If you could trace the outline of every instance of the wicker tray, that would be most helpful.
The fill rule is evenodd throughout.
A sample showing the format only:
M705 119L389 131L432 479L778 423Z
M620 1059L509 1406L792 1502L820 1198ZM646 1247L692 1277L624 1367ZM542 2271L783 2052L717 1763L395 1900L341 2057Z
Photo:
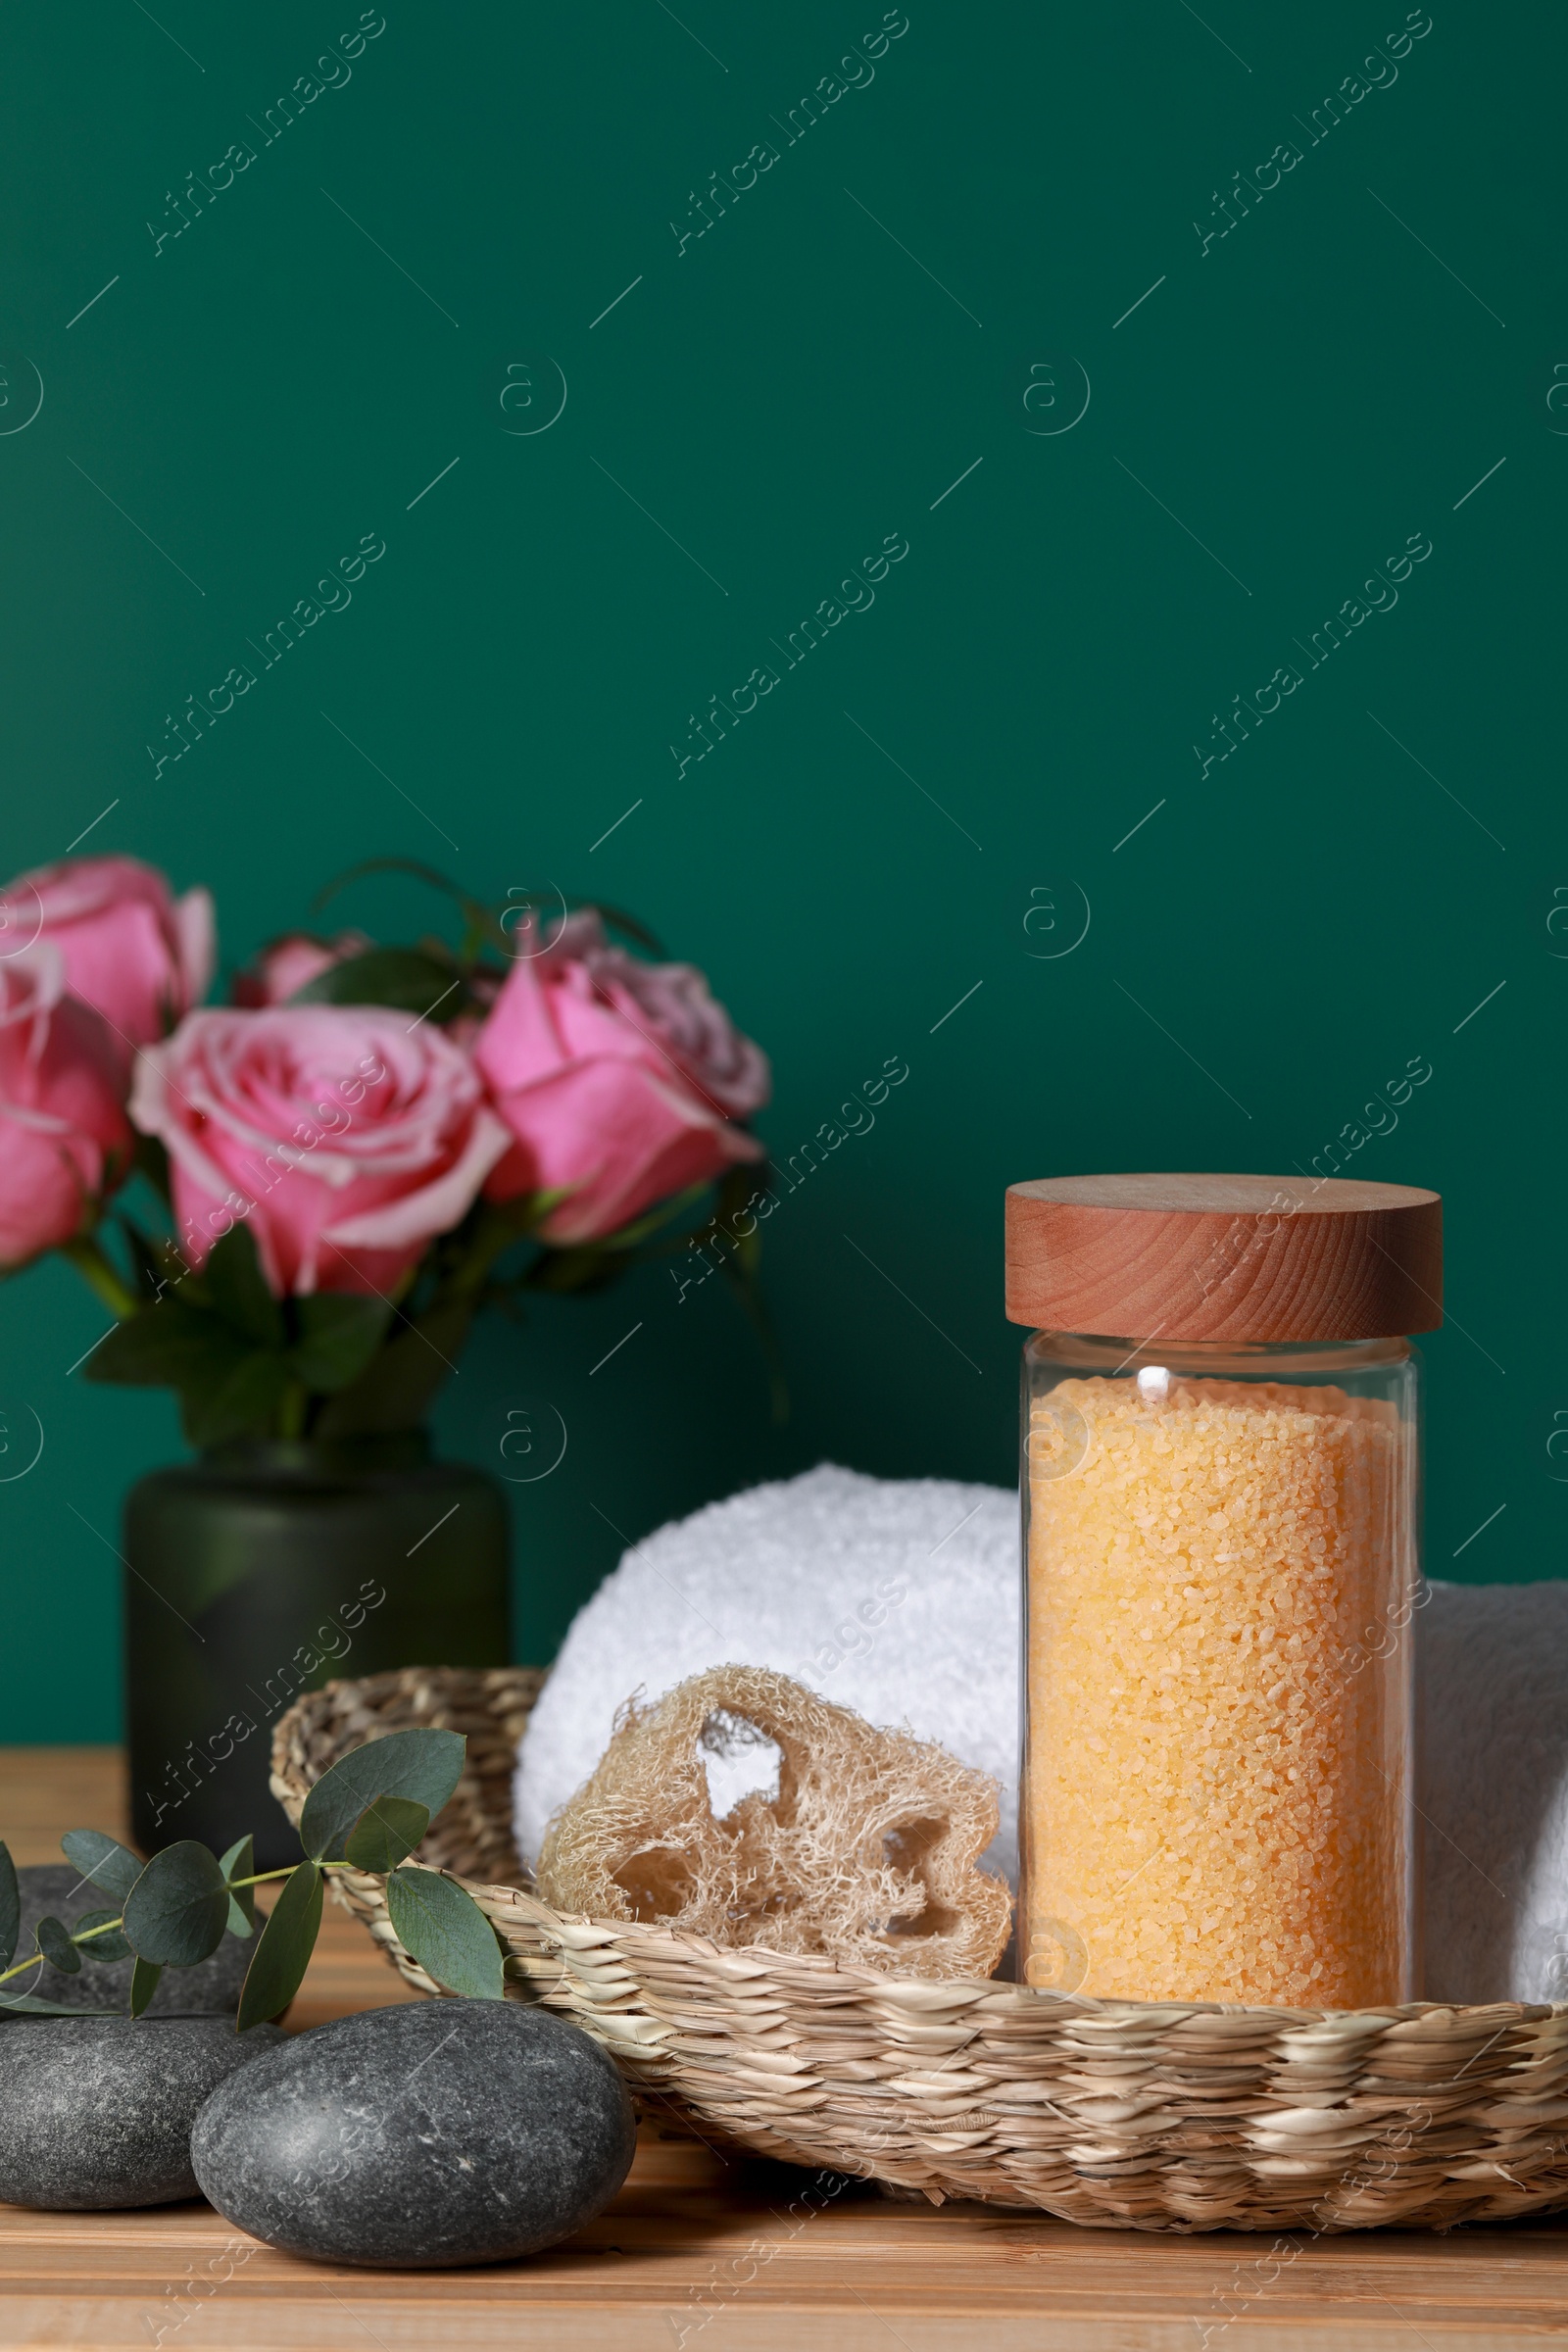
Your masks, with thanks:
M468 1772L419 1855L462 1878L510 1949L509 1992L569 2016L612 2051L634 2089L701 2137L724 2136L754 2151L946 2197L980 2198L1102 2227L1336 2230L1382 2226L1438 2228L1568 2206L1568 2005L1406 2006L1356 2013L1099 2001L977 1980L918 1981L759 1948L721 1949L693 1935L560 1915L529 1892L512 1840L511 1785L514 1754L544 1676L529 1670L413 1669L331 1685L301 1699L276 1727L272 1788L296 1822L310 1786L346 1748L410 1724L449 1727L468 1735ZM413 1986L437 1990L397 1942L377 1878L334 1872L331 1885Z

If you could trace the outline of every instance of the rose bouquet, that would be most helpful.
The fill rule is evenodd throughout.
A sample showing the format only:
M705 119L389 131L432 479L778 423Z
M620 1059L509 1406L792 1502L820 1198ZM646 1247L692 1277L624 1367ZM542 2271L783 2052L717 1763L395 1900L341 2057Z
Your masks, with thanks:
M399 866L449 892L463 918L460 945L379 946L356 931L279 938L235 981L229 1006L204 1006L216 954L212 899L201 889L176 900L162 875L127 858L69 859L19 877L0 899L0 1271L15 1271L54 1248L71 1259L118 1318L84 1367L92 1379L176 1389L190 1441L359 1437L416 1427L482 1305L516 1309L521 1292L595 1289L646 1257L708 1240L760 1327L754 1239L736 1240L737 1211L764 1178L762 1148L744 1123L769 1096L767 1058L734 1027L695 967L650 959L658 945L627 916L523 891L491 908L405 860L377 860L354 874ZM134 1174L161 1205L152 1231L121 1192Z

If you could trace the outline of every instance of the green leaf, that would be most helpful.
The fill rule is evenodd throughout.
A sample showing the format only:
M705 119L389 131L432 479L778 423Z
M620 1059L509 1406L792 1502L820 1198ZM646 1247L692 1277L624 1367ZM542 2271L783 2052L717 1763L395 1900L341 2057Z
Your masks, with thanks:
M0 1841L0 1970L8 1968L13 1960L20 1934L21 1908L19 1885L14 1864L7 1846Z
M346 1753L311 1789L300 1818L299 1835L307 1853L315 1859L341 1859L342 1843L368 1807L383 1796L410 1799L423 1806L432 1820L449 1799L463 1772L466 1745L464 1736L445 1730L418 1728L395 1733Z
M392 1871L414 1851L429 1827L430 1813L425 1805L407 1798L389 1795L376 1798L361 1815L344 1842L344 1858L358 1869L379 1875Z
M466 1339L476 1306L474 1298L461 1298L442 1300L400 1328L371 1357L365 1373L322 1406L312 1434L324 1438L413 1429L419 1426Z
M123 1385L170 1386L180 1390L208 1388L227 1375L248 1353L243 1344L216 1314L186 1300L169 1296L114 1329L86 1359L87 1376L94 1381Z
M229 1902L227 1924L228 1932L242 1939L248 1938L254 1931L256 1915L255 1887L248 1886L236 1887L230 1883L236 1879L249 1878L255 1871L253 1836L247 1835L232 1845L220 1860L220 1869L228 1886Z
M162 1965L190 1966L207 1957L218 1946L227 1925L229 1896L220 1865L209 1849L193 1840L181 1840L155 1854L143 1869L124 1904L124 1934L140 1958Z
M172 1189L169 1159L166 1146L158 1139L138 1133L134 1142L133 1165L167 1203L171 1200Z
M606 1250L620 1250L635 1249L654 1234L684 1215L702 1200L710 1188L708 1183L690 1186L626 1225L604 1237L602 1245ZM695 1236L684 1232L675 1236L669 1244L671 1250L687 1246Z
M484 1203L484 1213L508 1229L512 1240L518 1239L528 1234L564 1200L570 1197L573 1186L564 1186L518 1195L503 1202Z
M132 1265L138 1290L145 1302L153 1303L167 1288L172 1270L160 1252L122 1210L117 1216ZM172 1245L163 1244L161 1249L170 1250Z
M50 1964L62 1973L72 1975L79 1972L82 1958L72 1941L70 1932L60 1920L51 1915L46 1915L38 1921L35 1932L38 1946Z
M117 1908L96 1910L80 1916L73 1933L79 1937L91 1930L104 1930L76 1947L81 1961L92 1963L119 1961L132 1957L132 1949L119 1925L121 1911Z
M494 917L484 906L438 871L421 861L396 856L362 860L331 879L312 900L312 911L318 911L341 890L351 882L375 873L398 872L410 874L455 902L464 911L466 935L462 956L466 963L478 943L489 938L504 950L508 944Z
M628 1258L597 1242L559 1249L547 1248L529 1268L525 1277L526 1287L557 1295L589 1293L606 1288L622 1278L628 1269Z
M139 2017L152 1999L163 1972L162 1964L153 1963L139 1956L134 1961L130 1990L129 2013L132 2018Z
M458 1884L434 1871L416 1867L395 1870L385 1884L390 1922L405 1949L434 1981L452 1992L470 1998L499 1999L503 1997L503 1955L487 1917Z
M624 910L601 902L596 902L597 909L606 923L624 932L656 957L663 959L665 952L658 937L639 921Z
M72 2003L61 2003L29 1994L17 1994L0 1985L0 2015L15 2013L25 2015L77 2018L117 2014L107 2010L95 2010Z
M772 1422L781 1426L789 1420L790 1399L782 1353L763 1294L755 1276L755 1259L721 1251L722 1271L730 1289L754 1328L769 1378Z
M412 875L467 908L478 905L438 870L421 861L399 856L383 856L361 860L335 875L319 888L311 902L311 910L318 913L343 889L356 880L374 874L393 872Z
M244 1436L270 1436L274 1431L279 1407L292 1379L286 1357L270 1352L251 1351L229 1360L225 1369L198 1387L181 1384L182 1422L192 1443L205 1448Z
M278 2017L295 1995L311 1959L319 1927L322 1904L322 1875L314 1862L304 1862L284 1881L279 1897L259 1937L243 1985L237 2019L237 2032Z
M141 1859L112 1838L93 1830L80 1830L68 1833L60 1839L64 1852L82 1877L103 1892L116 1897L122 1905L144 1869Z
M554 885L540 890L516 889L509 893L508 901L492 910L481 909L484 936L513 961L516 960L515 930L509 928L504 918L524 908L534 908L542 914L547 928L558 922L564 895ZM608 928L619 930L654 956L663 960L666 953L658 937L629 912L598 900L590 902L567 898L565 905L568 914L591 906ZM485 964L486 977L504 979L505 973ZM465 906L471 910L473 903L465 900Z
M267 1282L248 1221L241 1219L214 1246L204 1266L204 1278L219 1315L255 1348L281 1349L287 1338L282 1307Z
M475 1006L475 1000L455 964L414 948L376 948L327 968L295 993L289 1003L384 1006L421 1015L442 1026Z
M299 1336L290 1355L295 1374L313 1393L332 1393L344 1389L366 1369L383 1340L393 1311L389 1300L342 1293L321 1293L298 1298L293 1305Z

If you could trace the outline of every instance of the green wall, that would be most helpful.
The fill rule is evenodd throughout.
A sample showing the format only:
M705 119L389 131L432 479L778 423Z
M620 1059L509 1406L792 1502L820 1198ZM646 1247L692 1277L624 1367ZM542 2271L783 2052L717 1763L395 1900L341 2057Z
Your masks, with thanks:
M438 1416L448 1450L491 1459L510 1398L552 1401L570 1434L560 1469L514 1494L522 1652L542 1659L627 1537L746 1482L831 1457L884 1474L1012 1475L1016 1335L1001 1318L1001 1193L1016 1177L1106 1167L1304 1169L1413 1056L1433 1074L1349 1167L1446 1196L1451 1325L1431 1341L1430 1567L1479 1580L1559 1574L1568 1494L1560 1199L1568 882L1557 718L1567 416L1547 404L1568 348L1556 169L1565 34L1558 10L1442 8L1383 83L1313 117L1406 16L1389 6L974 10L930 0L808 129L799 106L883 20L876 2L759 12L703 0L561 11L393 0L351 73L269 138L268 112L359 19L355 6L12 10L2 35L6 406L0 413L7 868L83 849L130 851L217 893L225 968L302 914L318 880L372 853L428 858L489 896L544 880L630 905L692 960L775 1059L766 1140L785 1158L893 1055L909 1076L767 1225L766 1275L795 1398L777 1430L752 1342L716 1280L680 1298L666 1271L477 1338ZM18 1467L42 1422L42 1458L0 1490L6 1739L85 1740L117 1730L116 1514L128 1480L180 1449L172 1404L71 1373L103 1318L64 1268L45 1266L0 1289L0 1396ZM167 725L369 531L387 555L184 759L155 770ZM793 670L775 648L893 533L909 551ZM1314 668L1312 634L1416 534L1432 552ZM700 762L689 718L771 662L779 684ZM1215 720L1293 663L1302 682L1227 758ZM343 913L390 936L428 915L404 884L357 890ZM245 141L255 158L177 236L179 192ZM1299 158L1247 212L1218 198L1292 141ZM694 199L770 141L777 160L705 217Z

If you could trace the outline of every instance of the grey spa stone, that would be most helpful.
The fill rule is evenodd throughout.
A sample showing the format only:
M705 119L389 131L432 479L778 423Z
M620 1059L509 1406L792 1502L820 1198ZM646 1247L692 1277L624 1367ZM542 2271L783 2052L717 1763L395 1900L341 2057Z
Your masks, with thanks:
M629 2096L612 2058L581 2031L541 2009L509 2002L442 1998L352 2015L301 2034L215 2092L196 2123L191 2155L202 2190L227 2221L289 2253L376 2267L413 2268L507 2260L538 2252L585 2225L613 2197L631 2165L635 2134Z
M229 2018L13 2018L0 2023L0 2200L45 2210L120 2209L186 2200L199 2194L189 2149L193 2122L212 2092L285 2038L278 2028L263 2024L239 2037Z
M256 1943L225 1934L214 1953L191 1968L167 1968L145 2015L152 2018L179 2016L233 2016L237 2011L242 1984ZM80 1873L68 1864L21 1867L17 1873L21 1897L21 1930L17 1949L20 1958L32 1948L37 1920L50 1913L73 1931L86 1913L121 1907L108 1893L82 1881ZM59 2003L89 2010L128 2011L132 1960L95 1962L90 1943L81 1947L82 1965L78 1973L66 1974L46 1962L27 1976L13 1979L11 1986Z

